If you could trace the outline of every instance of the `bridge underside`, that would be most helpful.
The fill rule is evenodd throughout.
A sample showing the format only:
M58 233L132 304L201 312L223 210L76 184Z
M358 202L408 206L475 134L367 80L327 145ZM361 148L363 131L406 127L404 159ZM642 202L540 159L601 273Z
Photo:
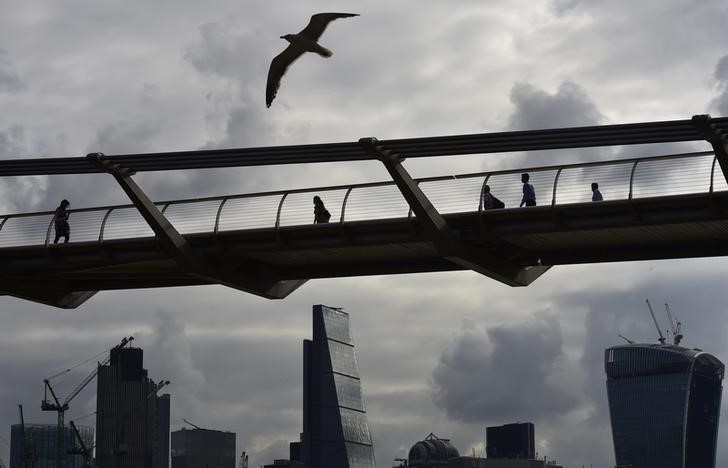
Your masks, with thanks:
M489 212L480 215L476 212L446 215L445 219L462 242L473 249L521 267L544 271L542 266L728 255L728 192L710 194L687 195L625 201L550 206ZM395 219L288 227L184 236L194 252L211 265L229 269L231 264L238 274L273 278L281 284L291 284L285 296L308 279L353 276L462 270L466 268L442 256L416 219ZM163 250L156 238L146 238L62 245L7 248L0 250L0 293L60 307L75 308L92 296L96 291L198 285L215 283L181 269Z

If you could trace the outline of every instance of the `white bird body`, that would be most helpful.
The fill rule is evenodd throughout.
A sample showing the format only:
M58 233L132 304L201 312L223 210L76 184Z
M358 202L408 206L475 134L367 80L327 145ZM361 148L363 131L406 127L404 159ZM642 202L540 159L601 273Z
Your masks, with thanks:
M278 91L282 77L293 62L306 52L312 52L326 58L330 57L334 54L328 49L318 44L318 40L330 22L338 18L354 17L360 15L349 13L320 13L312 16L307 26L297 34L287 34L281 37L289 42L289 46L272 60L268 74L266 90L266 106L270 106Z

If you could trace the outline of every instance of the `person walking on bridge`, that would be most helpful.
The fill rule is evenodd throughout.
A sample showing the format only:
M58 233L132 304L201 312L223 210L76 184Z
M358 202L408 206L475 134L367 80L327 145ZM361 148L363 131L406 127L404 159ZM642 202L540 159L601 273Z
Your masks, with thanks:
M603 197L601 193L598 188L598 183L594 182L592 184L591 182L592 197L592 201L594 202L603 201Z
M521 180L523 184L523 196L521 202L519 206L521 207L525 204L527 206L536 206L536 197L534 187L529 183L530 177L528 173L522 173Z
M486 184L483 188L482 206L484 210L496 209L500 209L505 208L505 204L491 193L490 186Z
M70 235L70 227L68 221L69 216L68 209L70 203L67 199L63 199L60 204L56 209L54 215L55 236L54 243L56 245L61 237L65 237L64 243L68 243Z
M326 209L322 200L319 196L314 196L313 200L314 206L314 224L324 223L328 223L331 217L330 212Z

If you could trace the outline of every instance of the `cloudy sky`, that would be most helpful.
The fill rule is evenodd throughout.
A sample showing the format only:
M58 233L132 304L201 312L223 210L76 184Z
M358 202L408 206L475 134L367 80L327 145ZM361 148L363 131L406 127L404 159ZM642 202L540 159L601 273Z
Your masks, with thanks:
M0 0L0 158L77 156L96 150L105 154L349 141L365 136L392 138L688 118L697 113L728 116L728 3L723 0L623 0L361 1L357 2L258 0L176 1ZM728 260L719 258L557 267L528 288L512 289L470 272L314 280L283 301L272 302L218 286L101 293L77 310L60 310L5 297L0 298L0 458L8 459L9 424L17 422L17 403L25 404L27 421L52 423L55 415L39 412L43 378L108 348L130 333L144 350L151 376L172 380L172 429L182 428L184 417L201 426L237 432L239 450L248 450L253 467L287 455L287 444L301 429L301 340L310 336L311 304L343 305L351 316L378 465L384 468L430 432L451 439L462 453L483 452L484 427L516 421L534 421L539 452L571 466L610 467L614 462L602 363L603 348L618 343L619 332L639 341L656 338L643 300L649 296L657 306L667 301L685 325L686 346L702 347L728 362L724 306L728 298L722 279ZM385 171L375 162L363 163L139 174L136 179L153 198L181 198L386 179ZM64 196L76 207L127 202L108 175L11 178L0 180L0 213L49 210ZM354 11L362 16L333 23L320 41L336 53L330 60L305 55L290 69L270 110L265 107L264 92L268 63L286 45L278 36L301 29L313 12ZM478 156L406 162L415 175L473 172L558 161L660 154L644 147L577 152ZM92 387L73 402L68 420L94 411ZM717 466L728 464L728 410L723 411ZM83 366L57 385L64 394L92 369Z

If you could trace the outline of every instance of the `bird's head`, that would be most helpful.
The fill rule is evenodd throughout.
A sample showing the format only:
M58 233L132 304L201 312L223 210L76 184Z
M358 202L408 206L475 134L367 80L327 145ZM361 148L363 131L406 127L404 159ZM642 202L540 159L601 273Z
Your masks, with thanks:
M291 40L293 36L292 34L287 34L279 37L282 39L284 39L288 41L288 42L292 42Z

